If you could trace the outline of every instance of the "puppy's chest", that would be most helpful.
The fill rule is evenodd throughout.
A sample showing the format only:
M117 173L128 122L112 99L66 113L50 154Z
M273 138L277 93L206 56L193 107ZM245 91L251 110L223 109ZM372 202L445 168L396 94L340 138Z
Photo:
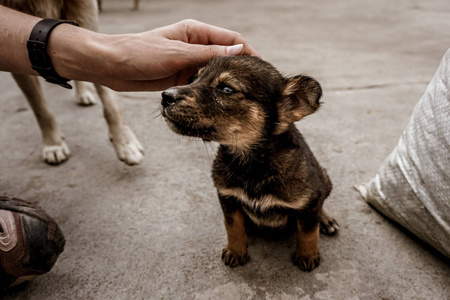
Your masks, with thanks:
M288 223L288 216L292 215L293 209L289 207L289 203L280 198L276 195L272 194L265 194L258 196L251 196L241 187L231 187L227 188L218 188L219 195L229 197L233 197L233 201L237 201L243 210L253 223L261 227L270 227L274 228L283 227Z
M293 197L289 192L283 181L281 176L272 171L257 168L252 170L235 170L228 165L220 164L216 164L213 170L213 178L219 195L227 197L231 197L241 206L243 210L254 223L259 226L276 228L283 227L288 223L289 216L294 214L298 210L302 209L305 203L304 197Z

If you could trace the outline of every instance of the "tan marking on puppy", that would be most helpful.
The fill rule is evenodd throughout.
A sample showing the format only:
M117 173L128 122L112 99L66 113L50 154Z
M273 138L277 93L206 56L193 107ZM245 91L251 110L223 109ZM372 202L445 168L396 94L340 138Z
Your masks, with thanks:
M200 68L194 76L198 76L197 77L201 76L201 75L203 72L205 68L203 67L201 68Z
M247 247L247 235L245 230L244 221L244 214L238 210L233 212L231 216L231 222L229 223L225 220L225 224L227 235L228 244L223 250L222 257L225 263L226 264L232 267L245 264L248 260Z
M295 253L294 262L301 270L306 271L310 271L317 267L320 263L320 256L318 244L319 240L319 227L318 225L312 230L308 232L304 232L302 227L298 222L297 235L297 248Z
M217 77L213 80L213 82L212 86L215 86L219 84L223 84L228 85L233 88L239 91L245 91L247 87L240 81L235 77L237 76L229 72L225 71L226 72L223 72Z
M219 76L214 79L213 84L214 85L218 84L216 83L226 82L233 79L234 77L230 72L224 71L226 72L222 72Z
M288 220L288 216L286 215L275 215L270 217L272 218L268 219L262 219L255 215L249 210L244 207L243 209L245 213L246 213L253 223L257 225L258 226L267 227L278 228L282 228L287 224Z
M282 92L282 101L277 103L278 117L279 121L273 133L279 135L286 131L292 123L300 120L306 116L312 114L319 108L320 104L317 97L318 93L320 98L322 93L321 88L310 78L302 76L294 76L296 77L289 78Z
M259 199L250 199L243 189L239 188L222 188L218 189L218 193L223 196L231 196L235 197L243 203L252 208L258 210L263 211L273 207L287 208L291 209L298 210L302 209L308 203L310 195L306 194L300 197L294 202L288 202L275 196L270 194L266 195Z
M185 96L182 101L185 103L188 103L192 105L195 104L196 101L196 97L192 96Z
M236 154L243 153L247 153L249 148L260 140L262 135L261 129L263 126L265 115L256 105L249 104L247 108L248 116L245 121L241 120L236 120L236 122L230 122L230 120L226 118L222 120L217 121L217 126L221 126L223 123L224 133L216 140L221 144L231 146Z

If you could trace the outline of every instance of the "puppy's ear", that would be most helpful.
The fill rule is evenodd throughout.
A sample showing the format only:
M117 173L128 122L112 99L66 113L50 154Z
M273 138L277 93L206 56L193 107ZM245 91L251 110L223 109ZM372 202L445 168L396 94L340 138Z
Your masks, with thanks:
M289 126L289 125L316 111L320 105L319 101L322 96L322 90L320 84L313 78L306 76L299 75L289 78L285 78L284 85L281 98L277 104L278 118L278 123L275 128L275 134L282 134Z

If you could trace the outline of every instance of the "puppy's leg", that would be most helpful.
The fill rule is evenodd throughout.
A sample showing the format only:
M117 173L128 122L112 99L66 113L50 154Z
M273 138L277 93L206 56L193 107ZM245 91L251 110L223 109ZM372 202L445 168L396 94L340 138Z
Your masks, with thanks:
M333 235L338 232L339 228L339 226L335 219L334 219L327 214L323 208L321 208L319 216L320 220L320 232L327 235ZM332 184L330 179L325 169L322 168L323 180L324 180L322 194L323 200L319 202L323 203L328 196L330 195L332 188Z
M318 246L319 240L319 222L313 218L303 216L297 219L297 231L296 235L297 239L297 247L296 251L294 255L294 264L299 266L302 271L311 271L317 267L320 263L320 255Z
M234 267L239 265L243 265L247 262L249 257L247 251L247 236L244 224L244 216L242 211L236 204L236 200L231 197L224 197L219 195L220 200L225 219L225 224L228 242L226 247L222 250L222 258L225 264Z
M132 131L126 123L123 117L121 109L111 90L96 84L95 87L103 105L104 116L108 126L110 139L114 146L117 155L119 159L129 165L135 165L140 163L143 159L144 149Z
M327 235L333 235L337 233L339 229L339 226L336 220L327 214L323 208L322 209L320 215L320 232Z
M139 0L134 0L134 10L138 10L139 6Z
M31 76L19 74L11 74L23 92L36 117L38 123L42 134L44 146L42 154L45 162L49 164L55 165L59 164L68 159L70 155L70 151L63 139L63 134L59 131L57 123L52 113L48 110L45 99L43 98L42 93L38 79L36 76Z

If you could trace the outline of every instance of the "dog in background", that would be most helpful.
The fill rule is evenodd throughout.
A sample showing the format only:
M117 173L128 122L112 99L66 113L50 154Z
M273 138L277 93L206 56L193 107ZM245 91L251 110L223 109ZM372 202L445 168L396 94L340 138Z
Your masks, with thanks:
M335 234L339 227L335 220L328 215L322 207L332 188L331 182L326 172L319 164L294 123L319 109L322 91L318 82L310 77L300 75L288 78L284 77L270 64L256 57L217 57L199 71L190 85L171 88L162 93L161 112L169 127L175 132L182 135L201 138L205 141L215 141L220 144L212 169L212 175L224 216L228 243L221 254L224 263L233 267L245 264L248 258L246 229L252 226L262 229L286 229L291 226L296 229L297 247L292 260L304 271L311 271L320 264L319 241L319 231L325 234Z
M133 10L138 10L139 6L139 0L134 0L134 5ZM98 4L99 10L102 10L102 0L97 0Z
M69 158L70 151L53 115L48 109L37 77L20 74L12 74L28 101L36 117L43 136L43 158L46 163L54 165L60 164ZM44 18L66 19L76 21L80 26L94 31L98 30L98 9L96 0L36 0L32 1L22 0L0 0L0 4L22 12ZM96 91L103 105L104 114L108 125L110 138L115 148L116 153L119 159L129 165L139 164L143 158L143 147L125 121L122 114L120 106L113 93L108 89L99 85L95 84ZM97 96L88 88L87 83L75 81L76 102L80 105L91 105L95 103Z

